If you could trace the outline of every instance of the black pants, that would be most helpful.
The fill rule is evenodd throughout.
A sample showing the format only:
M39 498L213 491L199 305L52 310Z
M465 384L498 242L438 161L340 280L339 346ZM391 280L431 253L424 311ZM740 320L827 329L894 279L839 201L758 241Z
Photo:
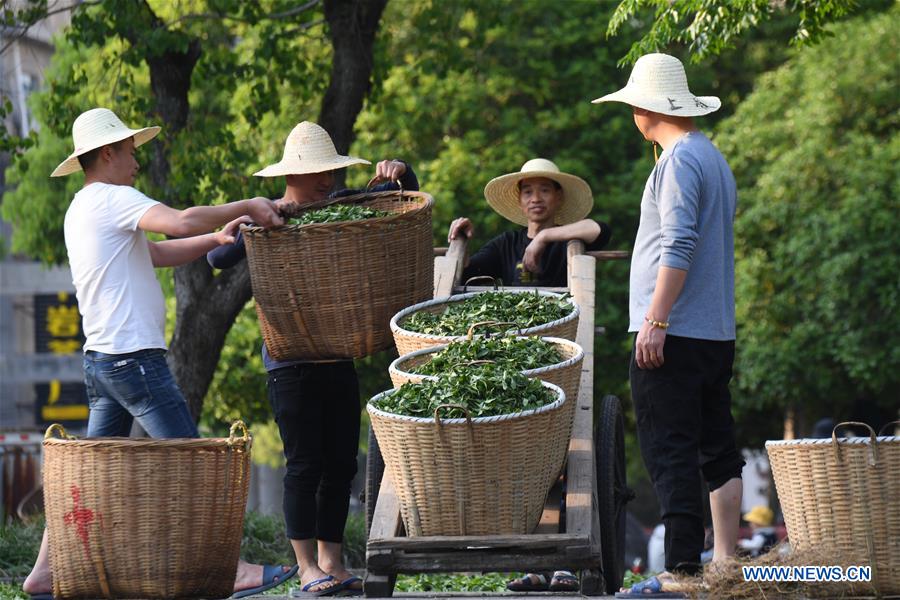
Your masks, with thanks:
M659 369L643 370L638 368L632 351L630 370L630 378L641 452L659 501L665 530L666 570L692 574L699 572L704 539L701 472L712 492L731 479L740 477L744 462L735 445L728 384L731 378L734 355L734 341L712 341L679 337L668 335L664 347L664 365Z
M287 538L295 540L314 539L341 543L348 511L351 483L356 473L360 420L360 406L357 374L351 361L331 363L305 364L270 371L268 379L268 395L283 443L286 462L283 502Z

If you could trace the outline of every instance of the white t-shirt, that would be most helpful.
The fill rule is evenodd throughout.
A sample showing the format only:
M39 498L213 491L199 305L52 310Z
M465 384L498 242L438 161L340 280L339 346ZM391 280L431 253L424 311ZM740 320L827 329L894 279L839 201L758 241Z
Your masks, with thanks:
M164 297L154 271L147 236L137 226L143 215L158 203L132 187L93 182L75 195L65 215L64 230L68 256L86 340L84 349L113 354L121 354L145 349L166 348L164 339L166 310Z

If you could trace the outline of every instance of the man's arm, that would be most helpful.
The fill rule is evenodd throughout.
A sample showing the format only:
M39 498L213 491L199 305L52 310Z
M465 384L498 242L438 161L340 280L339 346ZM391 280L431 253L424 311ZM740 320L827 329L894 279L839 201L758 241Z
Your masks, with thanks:
M182 239L167 240L160 242L150 242L150 253L153 264L155 268L178 266L192 261L205 255L211 250L220 246L233 243L235 234L240 224L250 222L249 216L242 216L230 222L219 232L190 237Z
M179 238L185 238L209 232L244 215L249 216L251 221L265 227L279 226L284 222L277 212L273 202L265 198L257 197L249 200L243 200L215 206L198 206L180 210L173 209L162 204L158 204L147 210L138 222L138 227L144 231L160 233Z
M666 329L652 324L646 319L664 323L668 322L668 318L674 304L683 289L687 274L686 270L669 267L659 266L655 289L649 310L636 338L635 347L635 359L639 368L644 369L660 368L664 362L663 350L666 334Z
M540 262L543 252L549 243L560 241L565 241L577 239L589 244L595 241L601 235L602 231L600 224L591 219L585 219L571 224L552 227L542 230L535 236L526 248L523 258L523 265L526 270L532 273L540 272Z

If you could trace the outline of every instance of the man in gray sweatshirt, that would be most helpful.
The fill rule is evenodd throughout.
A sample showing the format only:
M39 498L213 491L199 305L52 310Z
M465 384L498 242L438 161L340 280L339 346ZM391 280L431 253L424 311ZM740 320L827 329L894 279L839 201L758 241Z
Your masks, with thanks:
M642 454L657 494L665 527L666 573L643 585L638 583L630 592L677 590L668 572L697 574L704 540L701 474L708 484L715 539L714 563L734 554L740 515L742 458L735 446L728 385L731 377L735 337L733 224L736 201L736 186L728 163L709 139L696 129L692 117L708 114L720 108L719 98L694 96L689 90L683 66L678 59L664 54L648 54L637 60L626 87L593 102L619 101L632 106L635 124L646 140L664 148L644 188L630 277L630 331L637 333L629 370Z

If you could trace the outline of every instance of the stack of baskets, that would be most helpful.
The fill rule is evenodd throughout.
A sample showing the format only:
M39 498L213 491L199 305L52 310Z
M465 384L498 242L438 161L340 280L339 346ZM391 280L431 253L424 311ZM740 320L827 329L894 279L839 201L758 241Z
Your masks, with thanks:
M43 483L54 598L226 598L232 595L238 561L249 485L251 440L243 423L237 422L228 439L132 439L128 438L78 439L69 437L59 425L49 427L44 443Z
M577 331L578 307L573 303L573 311L562 319L517 332L523 336L559 336L544 338L556 346L564 360L559 364L524 372L527 376L538 378L557 395L557 400L538 409L500 416L444 419L438 407L433 419L405 416L384 412L369 404L368 411L385 464L396 491L407 534L413 536L458 535L497 535L530 533L539 522L547 494L562 468L570 438L584 352L573 340ZM409 372L455 340L472 338L473 330L466 336L434 336L403 329L404 320L422 310L437 314L450 304L475 296L479 291L420 303L398 312L391 320L391 328L400 356L389 368L395 386L420 383L426 377ZM561 295L539 290L538 294L558 299ZM372 399L375 403L392 389ZM512 291L508 293L536 293L532 291Z
M243 227L254 296L262 334L269 354L276 360L303 360L360 358L388 348L393 344L388 324L392 315L405 306L431 296L433 281L433 259L431 217L432 197L425 193L400 191L362 194L341 199L341 203L359 203L366 207L391 212L389 216L364 220L287 226L271 229Z
M812 439L769 441L766 446L791 545L795 551L815 550L821 553L833 553L835 564L867 565L872 567L872 586L881 595L900 594L900 450L900 436L877 436L867 424L850 422L838 426L859 425L869 430L871 436L860 438L838 438L834 432L831 439Z

